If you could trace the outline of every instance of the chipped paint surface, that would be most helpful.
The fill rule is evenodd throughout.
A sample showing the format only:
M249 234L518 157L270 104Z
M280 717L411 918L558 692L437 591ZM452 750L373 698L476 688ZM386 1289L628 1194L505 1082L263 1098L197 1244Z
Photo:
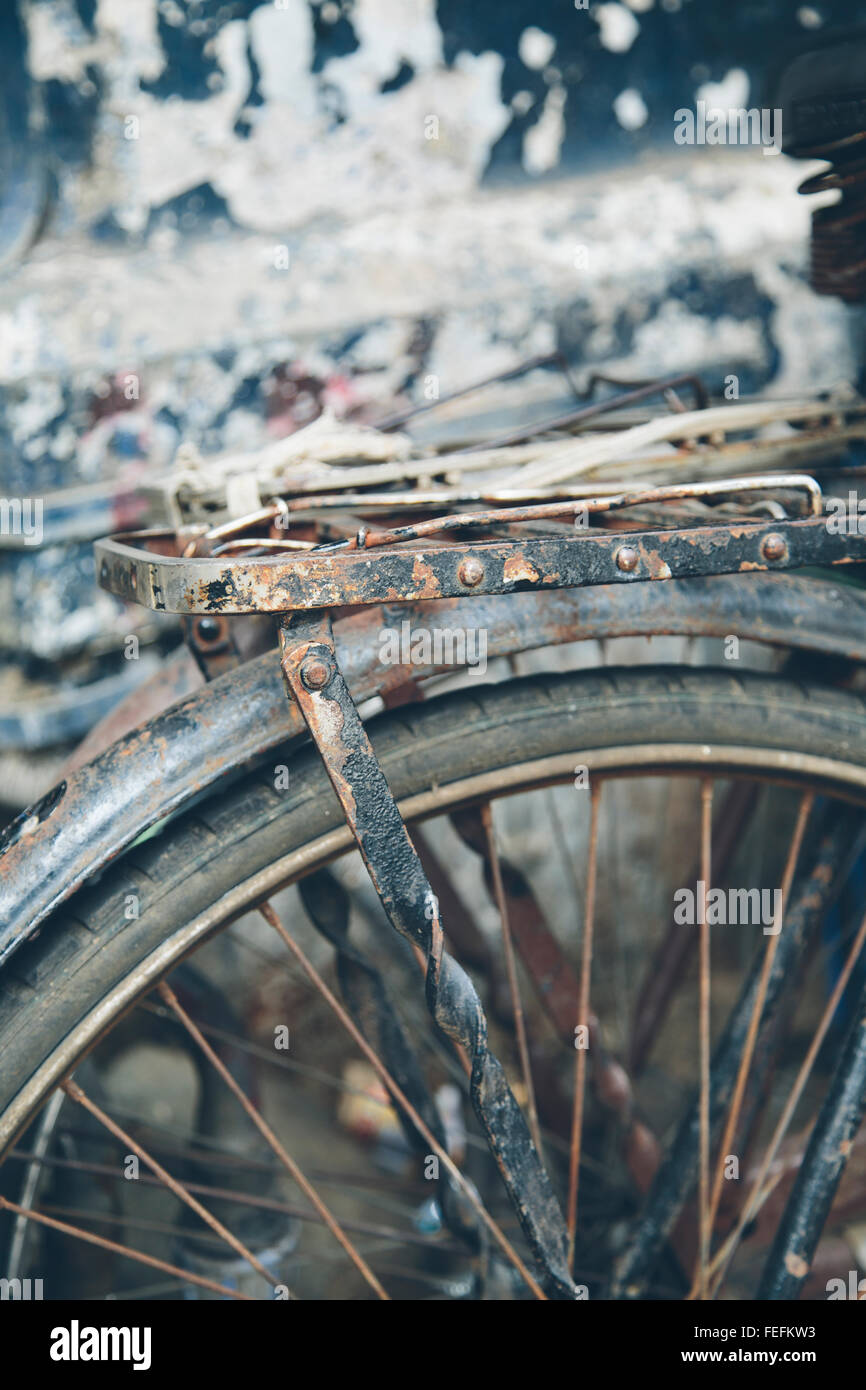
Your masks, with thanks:
M12 283L0 284L0 381L9 388L2 427L8 447L29 471L58 487L68 465L83 480L143 458L163 467L185 437L203 452L259 446L268 439L267 381L282 364L301 362L336 403L394 399L412 379L419 394L429 373L444 392L562 344L575 360L624 375L645 376L689 366L739 374L742 395L780 375L786 391L835 384L856 372L844 306L816 298L803 282L809 211L795 191L801 170L784 160L739 163L724 157L656 165L652 172L600 181L575 179L524 191L520 199L497 191L481 192L458 205L407 206L398 223L378 210L327 237L299 231L292 239L289 271L273 269L273 239L240 232L200 242L180 242L167 259L159 245L104 247L95 257L85 238L68 236L61 259L50 242L38 246ZM131 374L140 375L140 402L119 401L120 411L94 419L89 403L109 375ZM693 285L686 267L703 268L700 286ZM78 291L84 276L91 287L85 300ZM131 301L129 284L143 287Z
M445 391L562 343L576 359L628 375L728 364L746 393L779 378L785 390L834 384L856 371L842 306L817 300L802 284L810 210L794 192L803 170L790 162L705 150L699 160L672 146L672 111L683 102L738 103L757 90L754 54L764 55L769 32L802 31L805 21L780 11L725 28L711 66L703 61L704 18L639 0L523 19L482 5L471 15L448 0L362 0L318 6L303 0L245 0L229 8L203 0L194 19L177 0L24 0L29 76L57 102L58 206L45 234L11 283L0 283L0 383L14 386L0 422L0 464L49 488L170 460L185 440L201 452L259 446L298 420L271 406L285 372L300 361L339 409L420 392L431 378ZM123 372L141 374L141 402L94 418L92 399ZM685 57L683 81L653 57L673 43ZM692 273L717 284L696 297ZM520 198L498 185L522 179ZM652 164L632 163L639 151L652 152Z
M105 84L101 125L96 137L97 168L75 174L67 194L80 215L111 214L125 232L143 232L152 210L204 183L211 185L238 224L261 232L281 232L327 214L343 215L349 204L357 215L411 198L457 197L476 184L511 115L500 96L501 56L495 52L460 54L448 69L443 65L442 36L432 0L358 0L351 15L357 46L351 53L327 60L319 74L313 71L315 43L312 9L306 0L251 6L249 16L211 25L205 53L213 65L206 95L165 97L147 89L167 73L168 57L159 39L157 0L99 0L92 35L87 34L70 0L27 5L31 73L40 82L59 80L86 92L95 68ZM381 91L406 63L414 76L395 91ZM439 121L439 136L431 139L426 123L430 114ZM258 105L247 105L255 81Z
M806 1277L809 1267L807 1262L793 1252L789 1252L785 1257L785 1264L786 1268L791 1275L799 1280Z
M132 489L179 458L192 469L198 456L266 447L327 412L370 419L562 346L581 376L596 367L629 378L697 367L715 390L733 372L742 395L767 388L782 394L836 385L858 373L857 346L844 306L815 296L805 282L810 207L795 193L804 168L751 151L674 149L672 112L699 99L734 103L757 98L771 51L810 31L808 14L774 3L735 17L720 0L678 8L645 0L535 11L455 0L231 0L203 0L193 8L179 0L20 0L27 38L26 68L57 181L37 243L0 285L0 476L7 495L102 483ZM88 543L33 557L3 556L0 580L5 635L41 658L83 649L127 620L95 592ZM683 56L676 69L658 58L674 49ZM838 0L826 0L821 18L832 23Z
M541 578L539 572L531 563L521 556L505 560L503 568L503 579L509 583L526 582L535 583Z
M600 28L600 40L603 47L614 53L625 53L631 48L640 31L640 25L631 10L621 3L605 3L593 7L593 16Z

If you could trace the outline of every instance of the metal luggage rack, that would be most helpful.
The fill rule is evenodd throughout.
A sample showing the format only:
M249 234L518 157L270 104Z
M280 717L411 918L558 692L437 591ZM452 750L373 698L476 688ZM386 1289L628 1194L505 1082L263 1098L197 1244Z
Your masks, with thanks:
M256 512L218 525L136 533L98 541L95 548L100 584L117 595L159 611L186 614L283 613L358 605L692 577L744 571L835 565L866 560L866 536L836 533L827 526L820 486L810 475L791 473L668 485L579 498L555 496L536 502L513 491L490 494L465 497L466 510L442 515L434 493L415 492L276 498ZM636 508L639 518L621 515Z
M217 526L146 533L96 544L100 582L115 593L157 609L184 614L188 640L207 679L221 674L238 660L229 631L228 614L272 613L278 617L280 661L288 699L300 710L380 901L394 929L424 955L426 1003L439 1029L466 1052L472 1103L541 1274L541 1285L528 1277L537 1296L573 1299L581 1296L572 1278L568 1228L520 1105L488 1043L485 1011L470 977L446 950L439 905L341 669L332 624L335 608L356 605L571 587L866 560L866 536L836 534L827 526L820 487L811 476L791 473L632 490L583 498L516 499L513 494L466 499L467 511L451 512L431 494L410 492L358 497L354 513L345 493L315 499L278 497L255 513ZM654 521L654 530L624 528L628 509ZM795 498L794 518L782 507ZM755 508L770 514L755 520Z

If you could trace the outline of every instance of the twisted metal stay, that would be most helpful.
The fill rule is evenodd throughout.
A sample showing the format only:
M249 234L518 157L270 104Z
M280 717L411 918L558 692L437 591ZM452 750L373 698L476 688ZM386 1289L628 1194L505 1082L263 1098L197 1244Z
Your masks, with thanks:
M426 996L429 1012L445 1034L466 1050L471 1061L470 1092L473 1106L549 1293L560 1299L578 1296L569 1271L566 1228L560 1207L500 1062L488 1048L486 1016L472 980L445 950L438 905L337 663L329 618L305 615L280 620L281 665L290 695L297 701L339 799L371 879L391 924L402 936L422 949L426 962Z

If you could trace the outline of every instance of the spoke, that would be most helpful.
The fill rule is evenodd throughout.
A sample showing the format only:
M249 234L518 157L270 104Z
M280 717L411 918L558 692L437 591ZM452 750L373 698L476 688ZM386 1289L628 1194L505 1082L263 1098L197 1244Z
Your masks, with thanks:
M762 1199L767 1176L789 1126L837 1007L866 941L866 917L865 915L822 1015L806 1055L795 1079L776 1127L769 1142L751 1190L734 1230L714 1257L711 1269L717 1276L713 1289L713 1296L717 1295L736 1252L745 1229L754 1216Z
M810 1272L818 1273L813 1264L821 1234L836 1201L866 1107L866 991L861 986L850 1026L846 1028L841 1050L837 1048L832 1075L812 1129L756 1292L757 1300L797 1299Z
M580 982L543 912L527 879L513 864L500 855L500 867L512 943L536 995L536 1001L569 1051L575 1044L575 1022L579 1012ZM636 1117L630 1080L624 1069L606 1050L599 1020L590 1008L587 1021L589 1047L593 1056L593 1066L586 1079L592 1082L597 1100L621 1122L620 1137L623 1156L639 1191L646 1191L660 1160L657 1142L647 1127ZM475 812L454 815L451 822L466 844L484 859L486 882L493 898L492 874L483 826ZM577 902L583 902L585 891L574 870L574 857L554 830L566 877L570 874ZM563 1140L542 1125L542 1133L546 1146L561 1147ZM554 827L561 824L554 812L552 797L548 803ZM489 957L484 963L488 973L493 973ZM582 1154L581 1161L586 1168L592 1161ZM605 1172L605 1164L599 1163L598 1171Z
M775 1054L771 1038L805 952L828 906L834 902L848 874L844 866L852 862L851 838L855 828L860 831L862 812L845 810L834 816L813 852L808 873L799 884L795 879L787 915L788 925L781 942L771 974L753 1070L759 1058L765 1076ZM681 1116L651 1194L632 1231L627 1247L617 1262L611 1293L614 1298L637 1298L645 1291L653 1268L682 1213L697 1177L699 1126L697 1086L694 1098ZM732 1092L764 959L758 952L752 962L731 1015L726 1022L712 1059L711 1111L722 1121ZM846 951L851 938L846 936Z
M22 1218L33 1221L81 1240L169 1274L184 1282L192 1283L229 1298L245 1301L253 1301L250 1295L229 1288L205 1277L180 1268L153 1256L148 1255L75 1226L70 1225L37 1211L19 1206L0 1194L0 1209L6 1209Z
M471 1184L467 1181L386 1068L384 1064L319 974L300 946L288 931L269 903L261 903L259 909L262 916L278 934L299 963L342 1025L352 1037L386 1087L431 1147L452 1178L460 1187L472 1207L508 1258L521 1275L536 1298L545 1301L547 1297L501 1229L487 1211Z
M672 1000L690 962L696 943L693 933L685 933L672 916L663 940L652 954L637 996L629 1054L629 1069L635 1077L641 1073L649 1057L654 1040L659 1036ZM723 877L755 812L759 790L758 784L737 781L730 787L720 807L713 833L712 857L717 879ZM696 862L687 881L692 882L700 876L700 865Z
M705 777L701 783L701 879L703 883L704 905L700 921L699 998L699 1066L700 1070L699 1131L699 1269L697 1278L700 1300L706 1300L711 1231L709 1179L710 1163L710 1061L711 1054L710 1017L711 982L710 975L710 935L706 906L711 884L712 866L712 822L713 780Z
M582 952L578 1012L578 1025L582 1030L580 1041L588 1039L590 1012L590 990L597 870L598 824L601 783L594 779L591 787L589 844L582 942ZM573 1267L577 1222L577 1210L588 1047L576 1047L575 1057L567 1214L567 1222L569 1249L569 1266Z
M281 1283L248 1248L236 1237L176 1179L124 1130L118 1125L74 1082L68 1080L60 1086L67 1096L85 1109L109 1131L139 1157L176 1196L188 1206L273 1287L278 1287Z
M320 1069L285 1058L278 1057L266 1048L251 1042L239 1035L213 1025L202 1025L200 1027L203 1034L225 1042L238 1050L243 1051L277 1069L292 1072L305 1076L321 1084L349 1094L364 1095L371 1105L389 1106L389 1101L366 1096L364 1091ZM171 1011L144 998L137 1007L155 1017L177 1024L177 1020ZM198 1143L214 1145L214 1141L201 1134L195 1136ZM150 1128L166 1129L149 1121ZM118 1106L113 1106L114 1113L131 1113L121 1111Z
M210 1167L227 1167L231 1169L263 1174L268 1178L279 1172L278 1165L270 1161L208 1147L208 1136L192 1131L186 1144L178 1142L162 1143L154 1151L158 1156L190 1160L200 1165L205 1156ZM365 1193L368 1201L375 1202L387 1209L405 1216L411 1215L413 1208L384 1195L380 1189L387 1183L389 1192L412 1191L412 1182L391 1174L364 1175L326 1169L308 1169L308 1174L315 1182L357 1189ZM79 1140L93 1142L92 1130L64 1125L57 1134ZM172 1140L179 1132L159 1125L152 1121L145 1121L147 1128L160 1131ZM12 1150L11 1155L23 1156L21 1150ZM189 1183L189 1191L196 1191L195 1185Z
M79 1220L88 1220L103 1224L147 1230L171 1236L176 1240L182 1240L190 1234L182 1227L171 1222L148 1218L134 1217L124 1213L101 1212L84 1208L63 1206L53 1203L44 1203L39 1209L42 1213L59 1217L67 1217ZM217 1236L203 1233L195 1237L198 1244L210 1246L222 1252L224 1248L222 1239Z
M496 902L500 918L503 947L518 1049L526 1094L530 1129L539 1157L543 1158L543 1152L523 1009L509 919L508 906L504 889L490 803L486 801L480 809L481 820L484 828Z
M709 1214L710 1228L712 1230L720 1201L727 1155L735 1137L767 993L770 975L778 947L794 875L799 857L807 823L814 803L814 794L810 792L802 796L783 873L779 911L773 922L773 932L767 946L736 1082L719 1150Z
M61 1091L54 1091L38 1121L33 1138L35 1152L40 1157L47 1153L52 1142L58 1118L64 1104L64 1097ZM27 1227L26 1221L20 1217L14 1222L7 1262L7 1276L11 1278L16 1276L24 1250ZM36 1198L41 1172L39 1164L34 1162L25 1174L22 1187L18 1194L24 1207L29 1208Z
M225 1083L277 1157L314 1207L368 1284L382 1301L389 1301L389 1297L380 1283L318 1193L232 1075L183 1008L170 986L164 980L158 987L158 991L165 1004L169 1007Z
M237 1190L191 1182L187 1185L189 1190L208 1197L296 1218L302 1221L320 1223L322 1218L307 1208L277 1199ZM449 1244L411 1230L403 1230L367 1222L345 1220L344 1227L357 1233L433 1249L440 1253L459 1255L465 1254L465 1247L453 1243ZM46 1156L41 1158L31 1152L12 1149L6 1161L37 1162L44 1166L89 1173L95 1176L124 1181L122 1174L109 1165L81 1160L72 1160ZM145 1174L138 1179L143 1185L162 1186L158 1179Z
M172 1292L174 1288L172 1284L160 1283L121 1290L112 1294L112 1301L120 1301L143 1300L157 1297L162 1294ZM314 1255L307 1255L293 1258L293 1267L298 1268L309 1264L314 1260L318 1266L342 1258L342 1254L335 1252L318 1252ZM389 1251L399 1242L382 1240L370 1246L366 1253L377 1253L381 1251Z
M585 886L580 884L575 866L574 856L569 849L562 820L556 803L555 788L548 788L545 793L545 803L547 807L562 869L564 873L571 879L576 902L584 897Z

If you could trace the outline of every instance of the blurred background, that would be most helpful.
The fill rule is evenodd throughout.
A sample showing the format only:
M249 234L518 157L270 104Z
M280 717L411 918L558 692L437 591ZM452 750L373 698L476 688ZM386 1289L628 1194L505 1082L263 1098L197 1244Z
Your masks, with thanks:
M216 453L257 449L327 412L366 421L560 348L573 366L633 377L697 370L714 392L733 374L741 396L764 389L787 395L859 379L861 311L813 293L807 281L809 206L796 192L804 164L754 146L679 146L674 137L678 108L772 106L775 76L788 60L851 21L847 3L800 6L780 0L629 0L625 3L402 0L9 0L0 13L0 495L44 501L42 540L0 537L0 804L8 815L52 786L68 750L179 638L170 621L125 609L95 588L90 543L95 536L157 519L170 470ZM509 410L550 412L566 387L549 369L491 397L491 429Z

